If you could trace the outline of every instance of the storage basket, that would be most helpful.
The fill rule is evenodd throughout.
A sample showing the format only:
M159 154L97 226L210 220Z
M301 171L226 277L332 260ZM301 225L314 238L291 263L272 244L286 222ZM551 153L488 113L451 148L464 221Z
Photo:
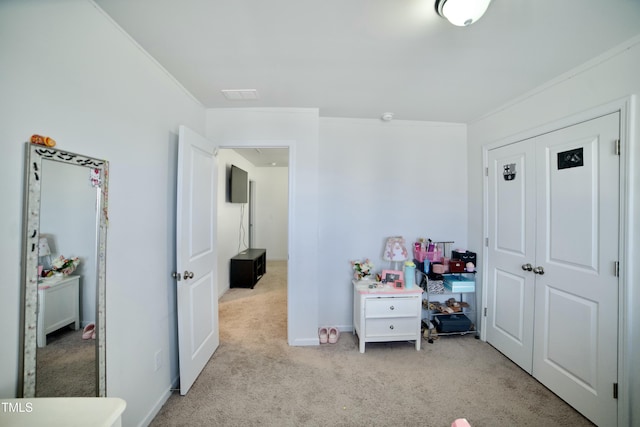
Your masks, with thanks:
M418 262L423 263L425 260L427 256L427 251L423 250L416 250L414 247L414 257Z
M445 291L444 285L444 281L442 280L428 280L427 283L427 292L430 294L443 294Z

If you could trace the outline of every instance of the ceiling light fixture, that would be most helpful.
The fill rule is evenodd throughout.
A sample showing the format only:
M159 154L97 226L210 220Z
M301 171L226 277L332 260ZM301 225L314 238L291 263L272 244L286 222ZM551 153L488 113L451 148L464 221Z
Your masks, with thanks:
M492 0L436 0L435 7L436 11L441 17L445 18L454 25L459 26L468 26L480 19L486 11L491 1Z

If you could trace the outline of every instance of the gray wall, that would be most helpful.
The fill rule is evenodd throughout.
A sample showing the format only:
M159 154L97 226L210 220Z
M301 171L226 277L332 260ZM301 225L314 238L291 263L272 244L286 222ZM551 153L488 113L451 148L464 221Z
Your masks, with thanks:
M0 105L2 153L0 160L0 180L2 184L2 203L0 209L0 255L3 279L0 285L0 322L3 326L0 356L0 397L14 397L17 393L20 319L20 275L24 155L24 143L35 133L52 136L60 149L109 160L109 224L107 246L107 393L125 399L128 405L123 417L124 425L137 425L148 421L169 393L169 388L177 377L175 302L175 283L169 276L175 264L175 193L178 125L183 124L204 134L205 109L197 102L91 2L84 0L63 1L0 1ZM162 366L157 372L153 370L155 353L161 350Z

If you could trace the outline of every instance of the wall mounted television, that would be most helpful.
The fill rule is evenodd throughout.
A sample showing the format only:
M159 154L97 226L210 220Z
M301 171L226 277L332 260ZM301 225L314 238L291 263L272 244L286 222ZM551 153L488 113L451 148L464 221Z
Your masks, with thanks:
M230 171L229 178L229 201L232 203L248 203L248 173L244 170L232 164Z

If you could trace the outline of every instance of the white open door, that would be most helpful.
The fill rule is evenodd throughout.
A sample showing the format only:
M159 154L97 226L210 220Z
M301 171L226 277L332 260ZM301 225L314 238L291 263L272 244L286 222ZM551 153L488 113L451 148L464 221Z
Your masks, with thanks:
M178 148L176 240L178 338L179 346L180 394L185 395L219 345L217 275L217 258L216 254L217 242L216 228L217 208L217 162L214 156L214 144L184 126L180 126Z

